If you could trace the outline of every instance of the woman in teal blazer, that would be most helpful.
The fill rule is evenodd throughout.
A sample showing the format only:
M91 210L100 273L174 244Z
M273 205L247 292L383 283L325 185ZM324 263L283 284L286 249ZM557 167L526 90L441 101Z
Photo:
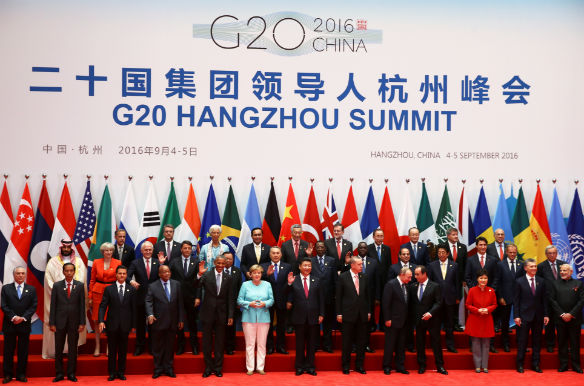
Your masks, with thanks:
M274 301L271 284L261 280L263 269L261 266L256 264L248 268L252 279L243 283L240 290L237 302L242 312L242 324L244 333L246 348L246 361L247 375L252 375L255 368L259 374L264 375L264 371L267 335L269 330L270 320L269 308L273 306ZM257 343L257 366L254 366L254 352Z

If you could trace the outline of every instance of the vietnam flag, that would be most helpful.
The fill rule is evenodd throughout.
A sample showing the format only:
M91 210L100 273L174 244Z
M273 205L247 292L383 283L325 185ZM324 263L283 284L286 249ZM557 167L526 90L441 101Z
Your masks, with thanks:
M397 263L400 245L400 240L393 210L387 186L386 186L379 213L379 226L384 232L384 244L389 246L391 251L391 263Z
M539 184L538 183L536 195L529 223L530 223L531 232L534 238L535 243L536 257L538 264L546 259L545 253L545 249L547 246L552 244L551 241L552 240L545 208Z
M298 210L294 193L291 182L290 184L287 197L285 210L279 237L278 242L278 246L282 246L280 245L291 238L291 226L297 224L301 224Z
M322 239L321 224L314 192L312 185L311 187L302 226L303 232L302 239L314 245L316 242Z

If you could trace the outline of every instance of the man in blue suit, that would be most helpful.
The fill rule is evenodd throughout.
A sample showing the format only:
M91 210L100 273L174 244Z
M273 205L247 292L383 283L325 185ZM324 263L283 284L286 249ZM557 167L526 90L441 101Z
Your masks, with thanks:
M399 248L406 248L410 251L411 261L413 263L416 265L423 265L427 266L430 262L430 258L429 253L427 246L423 241L419 242L420 233L418 227L413 227L408 230L408 235L410 242L404 244Z
M509 322L515 294L516 279L525 275L523 267L523 261L518 261L517 257L518 253L516 244L507 244L505 248L505 259L498 264L498 286L496 291L497 295L501 329L501 333L503 348L505 352L510 352L510 343L509 332L510 334Z

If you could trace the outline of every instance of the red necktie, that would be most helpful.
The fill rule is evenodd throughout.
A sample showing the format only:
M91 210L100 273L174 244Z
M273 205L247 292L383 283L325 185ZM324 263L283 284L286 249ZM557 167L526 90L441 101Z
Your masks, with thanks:
M531 291L533 296L535 296L535 289L534 278L530 278L531 282Z
M453 244L452 255L454 263L455 261L456 263L457 257L457 251L456 244Z
M502 244L500 244L500 259L503 260L504 256L504 254Z
M484 256L481 256L480 259L480 263L482 268L484 268Z
M147 278L149 278L150 274L150 266L149 259L146 259L146 268Z
M354 276L354 281L357 294L359 295L359 280L357 275Z
M68 298L70 298L71 290L71 284L69 283L67 283L67 294Z
M307 283L307 279L306 277L302 278L304 279L304 287L305 297L308 298L309 291Z
M341 247L340 240L337 240L337 251L339 259L341 259L342 258L341 253Z
M294 249L295 257L298 258L299 247L299 243L298 241L294 241Z

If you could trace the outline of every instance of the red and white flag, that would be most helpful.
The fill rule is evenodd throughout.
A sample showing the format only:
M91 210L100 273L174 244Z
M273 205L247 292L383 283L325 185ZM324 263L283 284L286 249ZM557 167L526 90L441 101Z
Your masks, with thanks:
M401 243L390 198L387 185L386 186L379 213L379 225L384 233L384 244L390 247L392 264L397 262L399 250Z
M325 205L323 209L321 226L324 237L326 239L334 237L333 231L335 223L339 222L339 218L337 213L333 195L330 186L327 193L326 201Z
M343 213L342 224L344 228L344 238L352 242L354 253L357 249L358 243L362 241L362 237L360 225L358 215L356 208L354 197L351 184L348 194L346 203L345 208Z
M409 186L407 183L404 192L404 201L399 215L397 227L400 240L400 245L409 242L409 229L416 226L416 217L413 208L410 196Z
M303 232L302 239L310 243L314 244L318 241L322 239L321 226L321 222L319 217L317 205L314 191L312 185L311 187L302 226Z
M53 257L60 253L61 240L73 240L76 223L75 216L67 182L65 181L61 195L50 244L48 251L49 256ZM72 247L77 255L77 251L74 245Z
M32 238L34 222L34 212L32 206L32 202L28 186L28 183L26 183L14 223L10 241L6 254L4 265L4 284L13 282L13 269L19 266L26 268L29 250Z

